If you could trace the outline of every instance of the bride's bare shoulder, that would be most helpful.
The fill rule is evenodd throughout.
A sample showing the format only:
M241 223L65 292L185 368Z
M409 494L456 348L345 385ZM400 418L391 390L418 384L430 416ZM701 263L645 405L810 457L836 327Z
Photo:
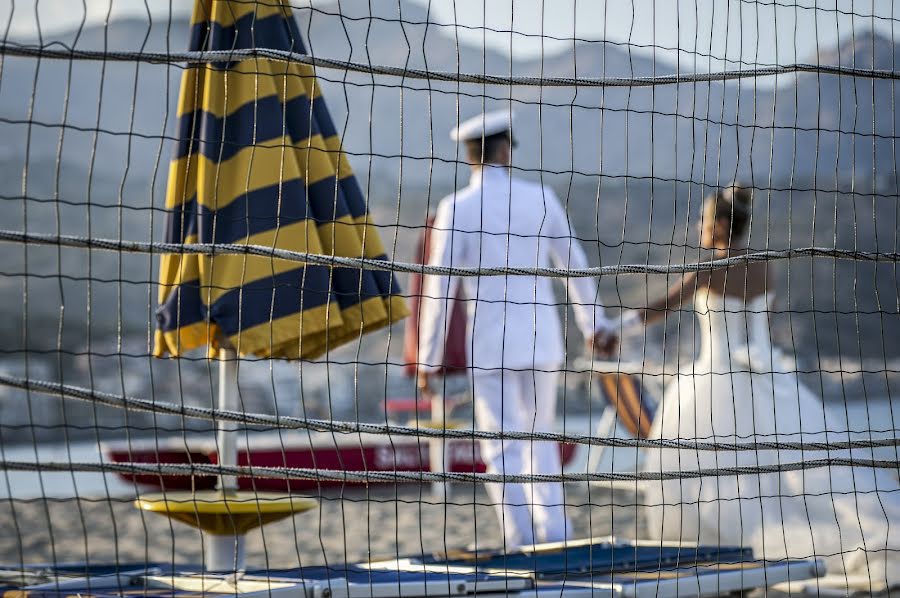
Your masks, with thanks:
M770 268L767 262L755 262L753 263L741 263L712 271L709 276L708 284L710 291L721 295L737 297L748 301L766 293L770 291Z

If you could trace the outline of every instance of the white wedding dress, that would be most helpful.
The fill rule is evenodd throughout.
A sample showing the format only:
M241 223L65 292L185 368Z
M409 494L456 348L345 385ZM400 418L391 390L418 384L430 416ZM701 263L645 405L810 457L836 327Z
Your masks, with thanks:
M649 534L659 539L752 547L758 559L823 558L829 573L869 578L873 589L900 585L900 489L894 469L830 467L756 475L709 477L645 483ZM704 440L727 443L761 441L848 441L847 429L793 373L781 365L770 339L765 295L748 302L706 291L695 296L695 308L703 342L696 360L667 389L651 431L651 438ZM744 452L649 449L641 468L646 471L691 471L738 466L771 465L850 455L850 451L757 450ZM873 459L872 450L852 450L852 457Z

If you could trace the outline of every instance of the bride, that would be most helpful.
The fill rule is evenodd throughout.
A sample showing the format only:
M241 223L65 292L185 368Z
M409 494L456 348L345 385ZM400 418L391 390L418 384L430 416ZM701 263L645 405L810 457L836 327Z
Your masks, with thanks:
M649 533L659 539L752 547L757 559L824 558L828 572L861 580L872 590L900 585L900 487L891 470L856 467L830 467L752 475L693 478L647 483L646 499ZM847 427L791 371L779 365L778 353L771 343L767 317L769 278L768 263L760 262L687 275L662 298L629 317L647 323L662 319L667 312L692 302L703 341L695 362L668 387L651 431L651 438L700 440L726 443L762 441L848 441ZM649 449L643 467L645 471L691 471L738 466L774 465L818 459L850 456L850 451L790 451L786 450L716 451ZM704 202L700 230L700 247L713 250L716 258L738 255L747 244L752 195L745 188L731 187L714 193ZM872 451L853 449L852 457L872 459Z

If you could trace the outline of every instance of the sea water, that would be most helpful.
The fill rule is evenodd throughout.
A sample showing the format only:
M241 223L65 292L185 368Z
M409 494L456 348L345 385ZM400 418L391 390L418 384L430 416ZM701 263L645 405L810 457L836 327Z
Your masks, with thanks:
M93 498L134 496L139 488L113 473L103 473L70 471L64 472L0 471L0 498L10 498L24 500L44 497L51 498L69 498L76 497ZM100 444L96 441L80 441L68 443L46 443L0 446L0 456L6 462L18 462L55 464L84 463L104 463Z

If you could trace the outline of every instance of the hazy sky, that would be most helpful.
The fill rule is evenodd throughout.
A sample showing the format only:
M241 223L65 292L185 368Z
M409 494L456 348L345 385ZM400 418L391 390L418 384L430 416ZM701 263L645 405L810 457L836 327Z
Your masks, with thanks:
M562 50L573 36L588 39L606 39L654 48L672 60L679 56L685 70L702 70L723 68L722 58L750 63L783 63L810 60L818 47L832 46L839 37L874 28L884 33L900 35L895 18L900 20L900 0L746 0L679 2L672 0L514 0L409 0L430 8L430 21L464 26L455 29L460 38L471 44L481 44L525 58ZM12 13L11 34L15 36L34 34L39 14L42 31L51 32L76 26L83 18L90 24L101 23L108 17L153 15L155 19L174 12L186 15L194 4L187 0L0 0L0 26L4 31ZM341 0L341 5L358 13L369 5L369 0ZM331 10L336 8L332 0L292 0L298 6L309 3ZM380 14L390 14L398 0L370 0L377 3ZM446 27L444 33L454 34L454 28Z

